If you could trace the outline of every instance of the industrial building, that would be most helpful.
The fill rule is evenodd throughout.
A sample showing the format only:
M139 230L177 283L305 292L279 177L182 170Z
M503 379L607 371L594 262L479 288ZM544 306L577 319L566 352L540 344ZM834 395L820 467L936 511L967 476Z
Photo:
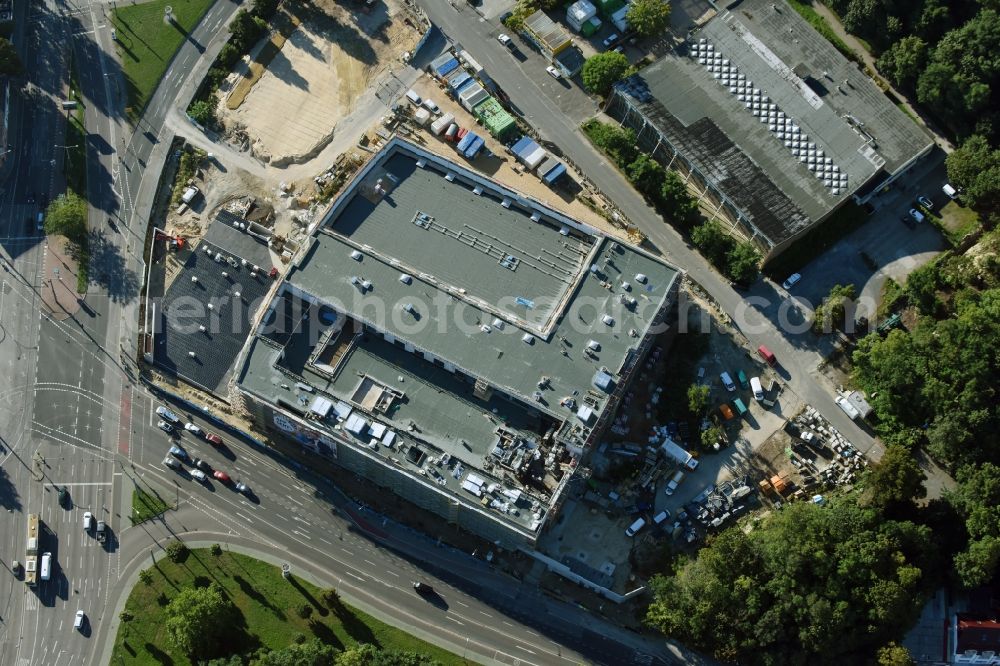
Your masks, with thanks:
M259 427L275 436L289 436L316 453L475 534L506 547L531 546L560 509L566 486L607 424L632 375L657 334L666 329L682 274L639 248L605 237L591 228L460 165L396 137L369 161L316 225L258 320L240 356L235 382L240 402Z
M863 203L901 176L934 147L931 138L908 117L856 65L845 58L782 0L744 0L733 3L689 35L685 43L656 63L616 86L605 111L637 133L639 146L659 161L694 181L703 209L730 223L772 258L850 199Z

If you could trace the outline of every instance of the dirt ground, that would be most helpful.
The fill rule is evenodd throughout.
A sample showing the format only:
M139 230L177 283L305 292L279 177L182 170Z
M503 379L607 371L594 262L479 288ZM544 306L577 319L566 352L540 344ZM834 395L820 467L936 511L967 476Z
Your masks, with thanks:
M332 138L339 120L348 114L367 89L389 72L389 68L417 43L419 35L400 4L394 0L376 3L368 14L357 10L363 3L338 3L331 0L316 0L311 3L284 3L280 12L292 14L286 20L300 22L242 103L234 111L228 108L224 94L216 111L229 133L245 133L254 155L275 164L285 164L304 161L317 154ZM249 71L242 63L227 83L229 93Z
M466 161L472 168L503 184L508 186L606 234L627 240L624 230L611 225L606 218L583 203L577 195L586 196L586 191L581 191L577 184L581 179L568 168L563 185L556 188L549 187L535 174L528 172L505 149L502 143L488 134L468 111L446 93L441 84L425 74L414 84L413 89L425 99L430 98L440 107L442 113L452 113L460 127L470 128L485 139L485 147L492 155L483 150L475 160ZM415 136L424 148L453 160L462 161L455 151L452 144L430 132L429 125Z

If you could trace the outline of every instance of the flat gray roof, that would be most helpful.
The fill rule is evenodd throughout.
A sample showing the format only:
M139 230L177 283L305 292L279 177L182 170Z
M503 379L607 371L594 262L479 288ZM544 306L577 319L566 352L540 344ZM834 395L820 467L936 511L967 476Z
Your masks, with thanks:
M615 376L661 309L679 271L630 246L600 237L560 233L559 214L538 204L529 208L542 213L538 223L520 206L502 207L503 191L489 180L446 179L448 162L414 169L417 156L402 147L391 151L370 173L384 167L398 179L393 191L372 208L361 186L343 195L351 199L329 220L287 278L296 289L361 321L506 392L563 418L570 412L558 405L562 398L574 396L579 405L601 367ZM457 230L465 223L490 234L491 244L521 252L515 271L504 268L484 253L482 235L460 240L434 228L425 229L413 223L416 205L438 225ZM588 259L570 273L568 260L546 259L557 254L579 259L586 250ZM371 284L366 291L351 282L356 276ZM526 297L535 307L516 303L516 297ZM359 209L368 209L370 216L358 220ZM408 284L399 280L403 273L412 276ZM483 187L482 195L472 194L473 186ZM363 255L359 262L351 257L354 250ZM564 266L558 272L544 261ZM544 375L549 380L540 390L538 384Z
M782 0L745 0L722 12L691 33L685 46L641 71L642 86L620 85L619 90L632 95L641 111L666 134L669 140L776 244L824 216L869 182L879 182L931 148L931 139L866 77ZM763 116L746 105L761 102ZM818 158L818 168L811 170L807 158Z

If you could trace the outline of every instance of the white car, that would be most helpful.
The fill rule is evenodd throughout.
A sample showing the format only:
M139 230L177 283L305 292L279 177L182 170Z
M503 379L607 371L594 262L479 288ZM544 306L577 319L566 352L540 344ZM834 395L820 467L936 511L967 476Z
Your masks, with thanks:
M551 75L554 78L558 80L562 78L561 72L553 66L547 66L546 69L547 73Z
M502 45L507 46L511 45L512 40L510 36L506 34L502 33L498 35L497 39Z
M782 285L785 290L789 289L800 281L802 277L800 273L794 273L785 280Z
M838 406L853 420L860 418L860 413L856 407L850 403L850 401L846 398L841 396L836 399Z
M163 420L159 420L157 424L158 428L159 428L165 432L169 433L173 433L174 427L170 424Z
M206 474L202 471L198 469L192 469L190 471L191 477L199 481L205 482L207 478Z
M156 414L162 418L172 423L179 423L180 419L177 415L165 407L163 406L158 406L156 409Z
M202 431L200 427L193 423L187 422L184 426L185 430L190 432L195 435L201 435Z
M439 114L440 110L439 106L432 100L428 98L423 100L422 105L425 108L435 114Z
M83 527L84 531L88 532L91 530L93 522L93 515L90 511L86 511L83 516Z
M619 36L616 32L604 39L602 43L605 49L609 48L613 45L619 40Z
M85 612L81 609L76 612L75 617L74 624L74 628L78 630L82 629L85 621Z

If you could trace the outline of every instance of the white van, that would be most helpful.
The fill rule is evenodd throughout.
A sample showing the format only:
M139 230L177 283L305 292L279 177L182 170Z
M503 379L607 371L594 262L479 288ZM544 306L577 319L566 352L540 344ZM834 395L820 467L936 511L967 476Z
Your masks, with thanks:
M735 391L736 387L731 377L728 372L722 372L720 375L720 379L727 390L731 392Z
M78 630L82 629L85 619L84 610L80 609L75 613L74 628Z
M43 582L49 580L51 576L51 553L47 552L42 555L40 570L40 578Z
M686 475L684 471L678 470L669 480L665 488L665 494L669 496L673 494L684 479Z
M406 94L406 98L413 104L416 106L421 106L422 99L413 89L409 89Z
M670 512L667 510L665 510L653 517L654 524L659 525L670 517Z
M626 529L626 536L633 537L645 526L646 522L643 518L639 518Z
M761 401L764 399L764 395L762 385L759 377L754 377L750 378L750 386L754 396L755 400Z
M943 185L942 190L949 199L953 200L957 199L958 195L957 191L954 187L947 183Z

